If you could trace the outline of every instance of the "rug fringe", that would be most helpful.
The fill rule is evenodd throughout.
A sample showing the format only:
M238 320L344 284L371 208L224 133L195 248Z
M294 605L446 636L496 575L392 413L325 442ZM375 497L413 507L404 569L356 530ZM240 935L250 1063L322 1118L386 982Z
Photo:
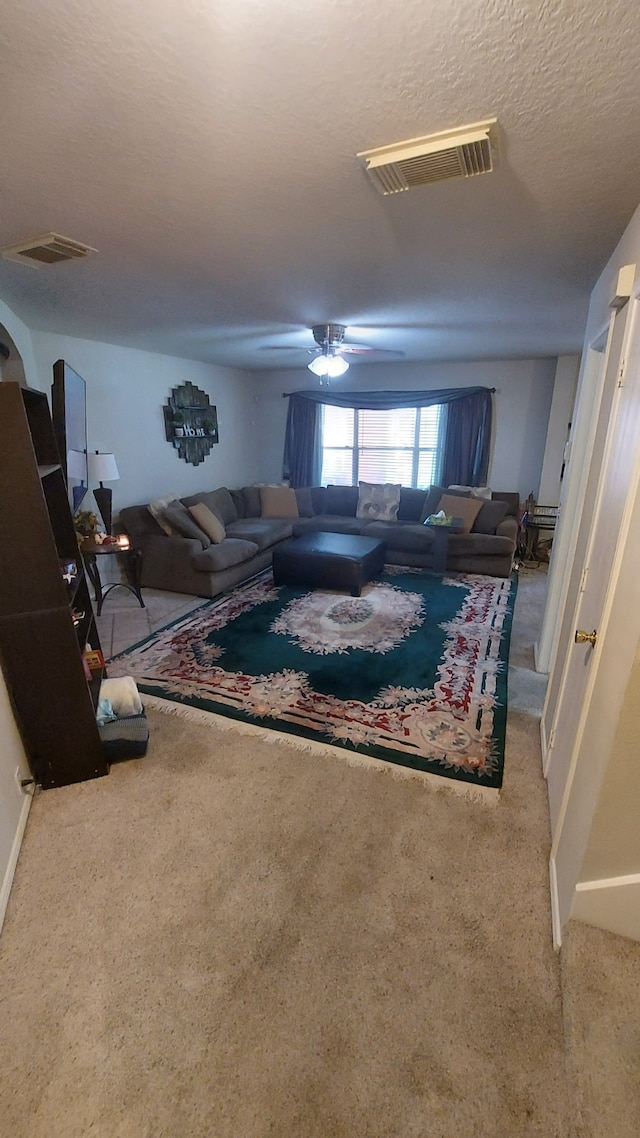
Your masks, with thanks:
M382 759L307 739L221 716L215 713L142 693L141 697L145 708L151 708L162 713L205 725L214 725L224 731L233 731L238 734L256 737L270 745L282 744L302 752L340 759L353 767L375 769L396 779L418 781L436 791L452 792L471 801L495 806L499 800L498 788L484 787L438 776L432 773L399 766Z

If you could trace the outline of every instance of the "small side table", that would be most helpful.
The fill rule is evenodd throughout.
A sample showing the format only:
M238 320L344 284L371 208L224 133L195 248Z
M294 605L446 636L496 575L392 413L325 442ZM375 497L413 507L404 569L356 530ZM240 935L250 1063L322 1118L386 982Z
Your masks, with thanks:
M81 552L85 565L87 574L94 589L97 608L97 616L101 615L103 603L110 592L117 587L126 588L137 598L141 607L145 607L140 588L142 561L142 551L136 548L119 546L116 542L97 544L83 542ZM113 582L105 586L101 580L97 560L99 556L119 555L123 557L127 582Z
M423 523L433 533L432 572L443 575L446 573L448 552L449 534L462 532L464 525L462 519L454 517L449 524L440 524L427 521Z

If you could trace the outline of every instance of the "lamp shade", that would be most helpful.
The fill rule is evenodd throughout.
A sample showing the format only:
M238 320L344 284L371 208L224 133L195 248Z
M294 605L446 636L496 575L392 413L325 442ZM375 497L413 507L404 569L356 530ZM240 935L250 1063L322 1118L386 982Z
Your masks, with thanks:
M100 482L119 480L119 473L114 455L110 453L90 452L88 455L88 472L90 480Z
M67 453L67 477L79 480L86 480L87 476L87 456L85 452L71 449Z

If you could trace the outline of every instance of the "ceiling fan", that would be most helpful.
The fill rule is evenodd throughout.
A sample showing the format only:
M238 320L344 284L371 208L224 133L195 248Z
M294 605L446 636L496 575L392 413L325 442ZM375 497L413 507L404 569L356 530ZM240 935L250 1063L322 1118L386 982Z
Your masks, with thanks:
M348 355L362 357L377 357L381 356L398 358L403 356L404 352L376 348L372 346L355 343L345 342L346 326L334 323L315 324L311 329L316 347L305 349L315 357L306 365L314 374L320 377L334 378L344 374L349 369L349 361L344 357ZM301 350L293 345L283 345L273 350L291 349Z

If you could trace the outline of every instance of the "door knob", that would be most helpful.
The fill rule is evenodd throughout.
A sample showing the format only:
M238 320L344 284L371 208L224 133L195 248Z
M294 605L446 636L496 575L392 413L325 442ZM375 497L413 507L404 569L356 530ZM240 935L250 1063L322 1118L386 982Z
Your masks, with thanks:
M597 639L597 631L595 630L591 633L578 629L575 633L575 643L589 643L593 646L595 646Z

